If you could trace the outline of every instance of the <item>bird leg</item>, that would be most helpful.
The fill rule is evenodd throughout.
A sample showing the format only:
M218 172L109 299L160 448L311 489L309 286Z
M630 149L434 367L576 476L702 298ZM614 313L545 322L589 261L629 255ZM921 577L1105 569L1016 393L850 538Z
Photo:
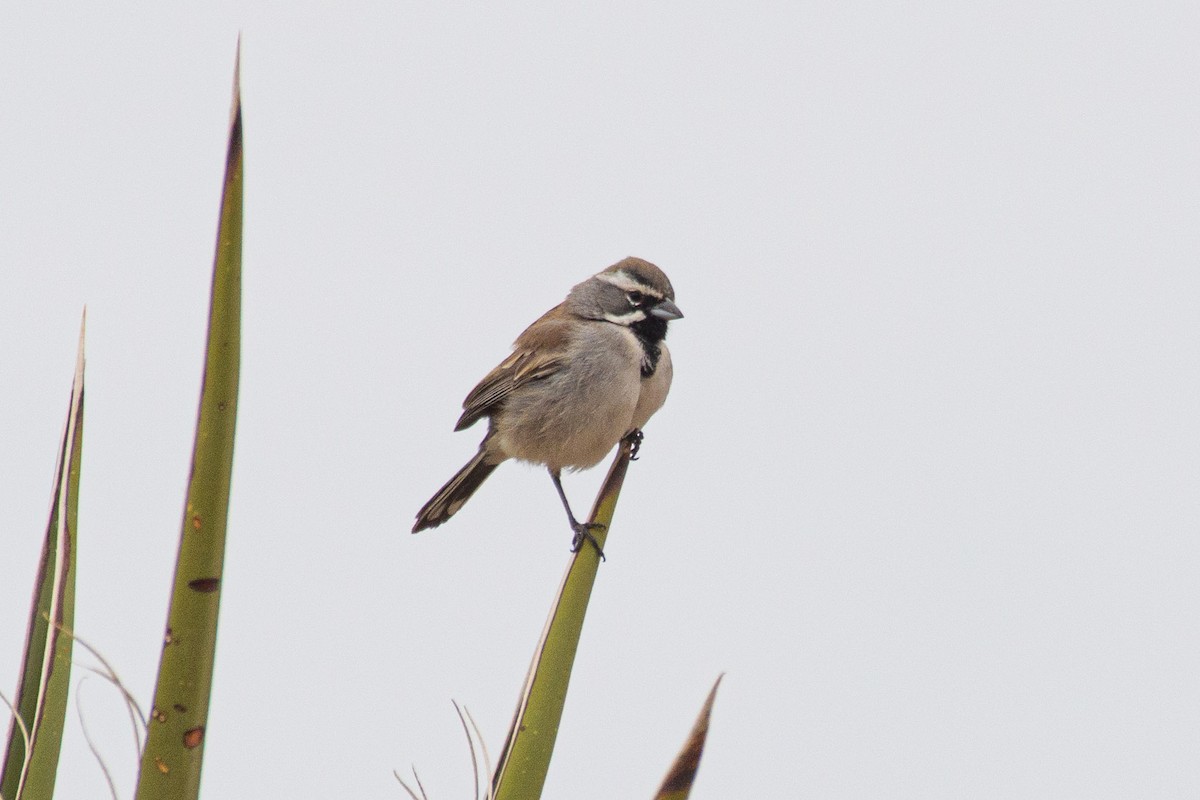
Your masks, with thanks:
M576 520L569 505L561 482L560 471L548 470L569 519L570 525L574 533L571 546L571 552L577 552L585 540L591 543L602 561L606 560L603 551L592 532L594 530L603 530L607 527L601 523L581 523Z
M636 428L624 437L624 441L628 442L631 447L630 456L630 460L638 460L638 454L641 445L644 439L644 435L641 429Z

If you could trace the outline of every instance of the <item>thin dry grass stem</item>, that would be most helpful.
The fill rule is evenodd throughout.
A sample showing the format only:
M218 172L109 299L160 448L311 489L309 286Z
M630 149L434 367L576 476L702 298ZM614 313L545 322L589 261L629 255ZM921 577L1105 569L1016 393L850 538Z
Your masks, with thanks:
M474 800L480 800L480 766L476 751L476 742L483 756L483 763L486 774L491 774L491 764L489 754L478 726L468 710L452 699L452 702L467 740L473 775ZM393 770L394 776L412 800L429 800L414 766L412 770L420 795L407 784L397 771ZM493 793L489 785L485 800L491 800Z
M486 775L492 775L492 765L486 743L481 733L477 724L468 710L464 707L463 711L469 721L475 736L483 755L484 770ZM488 788L488 793L485 800L492 800L494 795L489 781Z
M421 793L422 800L428 800L428 796L419 778L419 776L414 768L413 770L414 778Z
M30 748L30 734L27 725L14 705L3 693L0 693L0 698L9 709L22 737L24 747L23 748L22 775L27 771L32 755ZM0 794L0 800L4 799Z
M412 800L429 800L417 774L414 765L413 769L413 775L420 790L420 796L402 779L397 771L393 769L393 775Z
M470 755L473 772L473 790L474 800L479 800L479 776L478 761L476 757L475 749L471 731L468 725L462 709L457 702L452 699L452 703L458 716L468 743L468 747Z
M112 800L120 800L110 771L103 757L88 730L82 706L83 687L87 677L80 679L76 693L76 708L85 742L100 768L109 788Z
M135 752L140 755L143 750L143 736L147 733L149 721L136 699L123 683L107 659L93 646L86 640L60 624L55 624L58 629L80 645L102 665L103 671L87 665L89 670L103 678L119 690L125 702L135 739Z
M127 692L116 677L91 665L83 665L84 669L97 676L118 689L121 693L130 717L130 721L135 740L135 759L140 758L142 751L142 742L140 733L144 730L138 727L138 719L134 716L135 712L131 706L132 698L127 696Z

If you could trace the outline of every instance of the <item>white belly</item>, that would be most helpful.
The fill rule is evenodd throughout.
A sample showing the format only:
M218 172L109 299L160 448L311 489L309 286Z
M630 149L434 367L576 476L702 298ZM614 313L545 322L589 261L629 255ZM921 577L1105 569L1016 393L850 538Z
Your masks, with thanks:
M571 349L571 363L561 371L508 397L503 412L495 418L495 446L510 457L545 465L554 470L587 468L596 465L635 425L635 416L640 412L643 383L640 372L642 351L636 337L627 329L606 324L589 332L589 338ZM663 403L660 399L650 413Z

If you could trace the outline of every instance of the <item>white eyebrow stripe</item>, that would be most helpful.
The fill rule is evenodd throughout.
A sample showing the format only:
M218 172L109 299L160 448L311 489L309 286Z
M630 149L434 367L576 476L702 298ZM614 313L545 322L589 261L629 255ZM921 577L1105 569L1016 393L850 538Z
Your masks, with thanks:
M632 291L640 291L645 293L658 294L649 287L637 280L623 269L613 273L601 273L595 276L598 279L615 286L627 292Z

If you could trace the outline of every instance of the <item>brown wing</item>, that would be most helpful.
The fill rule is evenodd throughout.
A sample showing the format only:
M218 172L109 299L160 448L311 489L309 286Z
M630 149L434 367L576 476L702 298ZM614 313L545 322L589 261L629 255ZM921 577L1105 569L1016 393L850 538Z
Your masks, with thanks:
M565 365L565 354L569 339L569 321L561 317L561 305L547 313L523 332L514 344L514 352L480 381L463 402L464 411L455 427L456 432L467 428L484 416L492 414L512 391L531 382L545 378L560 370Z

